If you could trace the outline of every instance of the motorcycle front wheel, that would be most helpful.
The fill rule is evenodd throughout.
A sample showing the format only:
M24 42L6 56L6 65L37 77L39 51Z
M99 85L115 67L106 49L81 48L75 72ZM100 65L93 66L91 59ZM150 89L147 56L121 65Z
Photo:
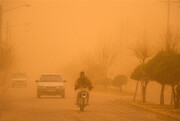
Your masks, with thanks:
M85 104L85 99L83 98L81 98L81 99L80 111L82 111L83 113Z

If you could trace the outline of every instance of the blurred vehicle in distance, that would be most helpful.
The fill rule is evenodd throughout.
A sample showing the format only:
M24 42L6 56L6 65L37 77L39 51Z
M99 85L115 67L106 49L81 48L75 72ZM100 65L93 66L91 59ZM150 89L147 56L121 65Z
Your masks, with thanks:
M26 88L27 86L27 82L28 78L26 74L27 73L15 73L17 74L12 74L11 77L11 84L12 88Z
M41 96L48 95L53 95L58 96L56 95L63 97L61 98L65 98L65 88L64 84L66 81L67 80L62 80L61 76L58 74L45 74L41 76L40 79L41 80L36 80L37 84L37 97L40 98Z

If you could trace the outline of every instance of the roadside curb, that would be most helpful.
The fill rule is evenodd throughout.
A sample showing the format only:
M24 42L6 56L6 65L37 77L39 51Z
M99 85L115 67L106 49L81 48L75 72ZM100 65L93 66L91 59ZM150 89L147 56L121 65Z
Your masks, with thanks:
M180 120L180 117L177 117L172 114L167 113L163 112L160 112L156 110L143 106L140 105L135 103L135 102L126 101L124 100L119 100L122 101L124 103L135 106L135 107L142 108L142 109L150 111L156 113L167 116L171 118L173 118L177 120Z

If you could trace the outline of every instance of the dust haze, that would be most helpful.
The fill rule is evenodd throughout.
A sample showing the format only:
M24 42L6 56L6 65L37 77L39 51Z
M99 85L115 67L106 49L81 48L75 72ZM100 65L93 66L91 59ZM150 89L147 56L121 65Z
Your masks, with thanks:
M134 77L133 73L138 66L148 64L161 51L166 51L166 45L163 40L167 40L168 36L172 37L170 41L178 43L175 44L177 56L179 53L179 45L180 39L179 35L180 23L180 0L85 0L0 0L1 11L0 15L1 21L1 42L5 44L11 57L5 57L5 62L10 62L6 64L3 60L1 65L9 65L7 66L2 66L1 72L2 98L7 97L5 102L1 106L4 111L1 111L0 121L29 121L80 120L146 120L178 120L180 117L175 115L176 118L166 116L140 108L134 106L137 100L138 104L149 102L158 105L164 94L164 104L172 107L176 104L171 96L172 92L171 86L177 88L180 81L178 77L177 82L173 86L169 83L165 83L164 93L161 92L163 83L157 81L154 76L148 78L148 81L141 77ZM41 98L37 98L38 81L43 74L59 74L64 81L65 92L66 98L46 96ZM90 104L85 108L83 113L79 114L79 108L75 105L76 97L76 93L74 90L74 85L81 71L84 71L86 76L91 80L93 87L90 97ZM15 74L24 74L27 78L25 87L12 87L13 82L12 79ZM152 116L147 117L139 112L144 112ZM17 116L13 113L18 111ZM146 91L142 90L147 87ZM143 55L145 51L147 55ZM178 69L180 65L176 65ZM160 112L164 112L162 108ZM176 109L178 113L180 109Z

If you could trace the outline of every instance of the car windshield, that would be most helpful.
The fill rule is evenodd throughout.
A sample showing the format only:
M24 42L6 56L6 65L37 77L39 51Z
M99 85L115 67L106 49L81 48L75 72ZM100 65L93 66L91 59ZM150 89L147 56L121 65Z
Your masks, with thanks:
M11 78L27 78L27 75L25 74L15 74L11 75Z
M61 79L60 75L42 75L40 79L40 81L47 82L54 82L61 81Z

